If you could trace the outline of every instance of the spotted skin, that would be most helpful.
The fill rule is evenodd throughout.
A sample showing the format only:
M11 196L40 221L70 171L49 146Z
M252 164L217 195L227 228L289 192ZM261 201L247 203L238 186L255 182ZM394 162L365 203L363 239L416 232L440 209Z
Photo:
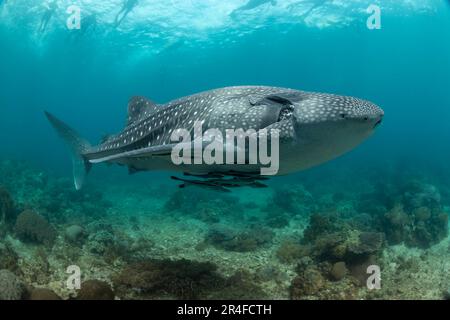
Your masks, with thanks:
M141 97L133 97L129 102L127 124L123 131L110 137L98 146L90 146L86 143L80 143L74 131L51 115L47 115L54 126L76 152L86 168L93 163L109 162L128 166L133 172L143 170L170 170L196 174L208 174L216 172L255 172L262 166L234 165L185 165L177 166L170 160L170 150L174 143L170 139L174 130L186 129L192 132L196 121L203 124L203 132L209 129L219 129L224 137L227 129L259 130L267 129L269 136L272 129L278 130L280 142L280 175L287 174L309 168L330 160L352 149L369 137L381 121L384 114L383 110L371 102L355 98L321 93L314 93L283 88L256 86L243 86L217 89L182 98L160 105Z
M133 110L137 104L146 105L150 109L145 111L145 107L136 107L144 111L134 122L129 118L129 125L119 134L111 137L104 143L92 149L86 154L89 158L102 157L122 151L128 151L146 147L170 144L170 137L173 130L182 129L192 130L195 122L200 120L203 124L203 130L205 131L211 128L217 128L221 130L241 128L245 130L252 129L259 130L270 124L264 121L261 115L265 112L268 106L253 104L267 96L282 92L286 93L295 92L294 90L265 87L231 87L206 92L175 100L167 104L154 108L154 104L142 97L134 98L130 101L129 109Z

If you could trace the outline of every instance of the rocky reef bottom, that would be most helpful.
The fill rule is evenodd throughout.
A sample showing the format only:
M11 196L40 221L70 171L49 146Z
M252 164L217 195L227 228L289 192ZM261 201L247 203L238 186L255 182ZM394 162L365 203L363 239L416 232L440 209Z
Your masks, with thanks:
M70 180L42 172L26 164L10 160L0 162L0 300L113 299L450 299L450 241L448 235L449 189L446 185L409 174L393 179L390 172L379 172L383 179L367 179L350 182L346 174L330 183L317 183L317 179L305 177L303 181L280 178L263 190L242 189L226 195L194 188L178 189L172 184L152 184L139 181L124 182L117 178L114 183L99 175L94 177L83 191L74 191Z

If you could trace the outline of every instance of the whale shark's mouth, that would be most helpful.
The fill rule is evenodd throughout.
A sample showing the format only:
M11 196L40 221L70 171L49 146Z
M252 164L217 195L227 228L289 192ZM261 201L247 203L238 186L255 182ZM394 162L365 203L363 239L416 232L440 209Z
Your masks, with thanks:
M381 126L381 124L383 120L383 118L380 118L375 124L373 128L376 129L380 124Z

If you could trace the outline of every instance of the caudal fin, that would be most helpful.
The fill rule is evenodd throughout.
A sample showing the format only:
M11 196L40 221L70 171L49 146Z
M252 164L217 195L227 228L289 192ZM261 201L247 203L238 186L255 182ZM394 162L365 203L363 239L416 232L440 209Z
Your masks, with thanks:
M90 143L80 137L77 132L48 112L45 112L45 114L51 124L57 132L58 134L65 142L69 147L71 152L73 165L73 172L74 182L76 190L80 190L82 188L85 178L87 174L91 168L91 164L83 155L90 147Z

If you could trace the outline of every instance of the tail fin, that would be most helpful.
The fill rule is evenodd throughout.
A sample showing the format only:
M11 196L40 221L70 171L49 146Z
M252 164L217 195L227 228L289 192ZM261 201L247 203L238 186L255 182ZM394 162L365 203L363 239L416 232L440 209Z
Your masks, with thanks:
M45 114L51 124L57 132L58 134L65 142L69 147L72 154L73 170L74 183L76 190L80 190L82 188L85 178L87 174L91 168L91 165L87 159L83 155L90 147L90 143L80 137L77 132L48 112L45 112Z

